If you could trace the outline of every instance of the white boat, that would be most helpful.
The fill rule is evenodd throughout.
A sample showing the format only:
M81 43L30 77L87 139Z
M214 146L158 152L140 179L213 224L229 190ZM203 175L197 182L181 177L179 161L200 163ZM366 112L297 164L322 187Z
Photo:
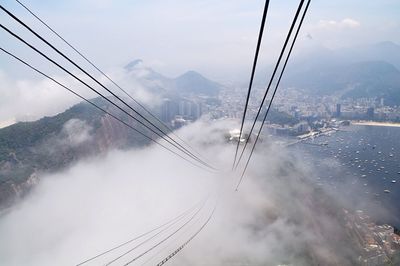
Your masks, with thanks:
M390 190L386 189L383 191L386 193L390 193Z
M391 183L396 183L396 180L392 180Z

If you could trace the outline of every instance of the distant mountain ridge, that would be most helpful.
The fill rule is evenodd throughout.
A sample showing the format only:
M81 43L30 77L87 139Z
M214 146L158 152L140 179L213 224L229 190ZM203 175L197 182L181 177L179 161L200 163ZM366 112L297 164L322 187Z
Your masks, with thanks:
M338 95L343 98L349 97L354 98L383 98L388 105L395 105L400 106L400 69L396 66L400 66L400 46L391 42L383 42L370 46L366 46L355 48L345 48L334 51L321 47L313 47L309 50L302 53L288 65L282 85L288 87L295 87L303 90L308 93L322 95Z
M383 41L385 42L381 42L371 45L367 45L355 47L339 49L335 54L339 56L344 60L351 60L352 62L369 61L384 61L394 66L398 69L400 69L400 45L393 42L387 41Z

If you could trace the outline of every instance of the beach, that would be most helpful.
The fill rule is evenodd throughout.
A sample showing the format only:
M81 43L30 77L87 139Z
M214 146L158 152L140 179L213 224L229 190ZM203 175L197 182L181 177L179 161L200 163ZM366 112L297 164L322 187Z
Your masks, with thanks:
M400 123L389 122L385 122L369 121L352 121L351 124L356 125L372 126L376 126L393 127L400 127Z

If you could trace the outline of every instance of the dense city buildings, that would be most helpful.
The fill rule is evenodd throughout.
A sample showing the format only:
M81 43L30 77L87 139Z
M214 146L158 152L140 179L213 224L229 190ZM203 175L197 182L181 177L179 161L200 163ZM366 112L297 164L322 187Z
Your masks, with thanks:
M360 98L354 99L350 98L344 99L338 96L316 95L310 95L300 90L293 88L281 88L278 91L273 103L272 108L277 111L285 113L297 119L306 121L318 119L324 119L329 120L333 118L338 118L344 120L366 120L387 121L400 122L400 106L387 106L382 98ZM240 119L243 113L243 108L245 103L246 89L239 87L231 87L222 89L219 97L221 104L218 106L213 106L210 111L216 119L223 117ZM246 118L251 119L255 117L265 89L255 87L252 92L249 103L249 107Z
M378 225L372 222L369 216L367 216L362 210L357 210L354 214L347 210L343 210L346 226L346 231L356 243L357 246L360 250L361 255L359 258L360 265L366 266L395 265L396 261L398 261L400 254L400 236L394 233L394 228L388 224Z

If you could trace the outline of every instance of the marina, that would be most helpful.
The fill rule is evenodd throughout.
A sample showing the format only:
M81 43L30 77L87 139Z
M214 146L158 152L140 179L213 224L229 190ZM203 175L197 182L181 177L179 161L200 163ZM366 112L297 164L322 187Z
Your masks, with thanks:
M358 197L356 200L358 204L368 210L366 202L372 201L374 205L387 207L394 216L388 221L400 228L400 206L397 205L400 200L400 186L397 185L397 176L400 175L400 145L397 140L400 135L400 128L387 126L383 127L360 125L353 125L346 127L341 127L329 136L323 134L306 138L296 142L293 147L303 153L306 164L319 169L315 176L319 176L318 186L330 192L342 194L347 197Z

